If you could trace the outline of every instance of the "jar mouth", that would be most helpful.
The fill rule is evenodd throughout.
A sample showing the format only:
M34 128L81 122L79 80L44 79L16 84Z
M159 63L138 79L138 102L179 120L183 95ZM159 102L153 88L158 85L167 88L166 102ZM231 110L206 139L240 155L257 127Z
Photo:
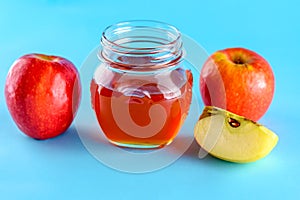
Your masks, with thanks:
M102 48L98 56L105 61L115 63L119 65L127 65L127 67L134 67L134 69L143 68L144 71L146 66L151 66L157 68L163 65L168 66L168 65L177 63L181 61L182 53L182 45L181 34L178 29L173 26L163 22L148 20L135 20L131 21L121 22L107 27L102 34L101 42Z
M102 40L105 40L105 42L124 48L131 49L136 49L135 47L131 47L115 41L113 41L112 34L118 34L118 32L123 34L127 32L131 31L135 29L146 29L150 32L151 31L160 31L161 33L166 32L170 38L169 42L166 38L164 44L163 44L152 47L139 47L139 49L146 50L153 50L164 47L168 46L172 46L181 38L181 34L178 29L171 25L166 23L152 20L133 20L131 21L126 21L117 23L109 26L103 31L102 36ZM147 37L142 35L141 35L141 37ZM156 39L160 39L157 36Z

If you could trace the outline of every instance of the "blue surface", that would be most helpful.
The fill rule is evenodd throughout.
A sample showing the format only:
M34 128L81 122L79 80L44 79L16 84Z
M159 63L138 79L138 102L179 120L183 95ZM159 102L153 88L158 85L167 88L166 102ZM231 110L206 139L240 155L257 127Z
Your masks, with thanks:
M298 83L300 71L299 63L300 41L299 4L297 0L273 1L252 0L247 2L231 0L225 1L162 1L154 0L145 2L139 1L107 1L103 2L78 0L29 1L0 1L0 156L0 199L169 199L232 199L300 199L300 172L299 145L300 137L298 124L300 120L299 111L300 88ZM253 50L264 56L272 65L276 79L276 89L273 103L261 122L276 132L280 138L278 145L269 156L255 163L241 165L222 161L208 156L201 161L197 157L199 147L194 142L186 153L170 166L152 173L140 174L123 173L106 167L90 155L81 142L74 126L61 136L47 141L37 141L22 135L13 122L7 110L3 93L6 74L13 61L24 54L35 52L60 55L69 59L79 68L90 51L99 44L101 31L109 24L130 19L153 19L167 22L172 24L204 46L209 53L227 47L242 46Z

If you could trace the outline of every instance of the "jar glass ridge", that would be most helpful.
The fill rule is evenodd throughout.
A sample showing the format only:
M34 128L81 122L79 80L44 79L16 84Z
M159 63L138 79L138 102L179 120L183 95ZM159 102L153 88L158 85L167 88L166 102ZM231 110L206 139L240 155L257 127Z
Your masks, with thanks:
M136 71L146 71L151 70L154 68L164 68L181 62L182 58L182 45L181 34L175 27L161 22L136 20L137 21L124 22L114 25L109 26L102 34L101 43L102 48L99 53L99 58L105 62L113 62L122 66L128 65L132 67L133 66ZM147 62L142 62L138 58L142 57L147 58Z

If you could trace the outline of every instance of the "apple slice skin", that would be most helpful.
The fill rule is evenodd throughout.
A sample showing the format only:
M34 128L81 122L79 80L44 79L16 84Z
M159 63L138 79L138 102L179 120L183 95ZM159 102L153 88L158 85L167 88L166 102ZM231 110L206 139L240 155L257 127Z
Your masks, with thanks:
M5 88L5 96L8 109L13 119L20 130L30 137L37 139L46 139L54 137L64 132L70 125L77 111L80 102L81 90L79 75L75 66L69 61L61 57L55 56L49 56L41 54L29 54L21 57L14 62L7 76Z
M216 107L206 106L195 127L195 139L202 148L212 155L223 160L239 163L246 163L256 161L268 155L276 145L278 141L278 136L270 130L259 124L250 120Z

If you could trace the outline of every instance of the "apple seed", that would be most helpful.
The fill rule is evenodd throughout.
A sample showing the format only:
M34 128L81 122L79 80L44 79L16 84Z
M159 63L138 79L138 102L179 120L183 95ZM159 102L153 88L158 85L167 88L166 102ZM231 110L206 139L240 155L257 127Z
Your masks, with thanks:
M229 123L231 127L236 128L238 128L240 126L240 122L232 118L229 118L228 120L228 124Z

